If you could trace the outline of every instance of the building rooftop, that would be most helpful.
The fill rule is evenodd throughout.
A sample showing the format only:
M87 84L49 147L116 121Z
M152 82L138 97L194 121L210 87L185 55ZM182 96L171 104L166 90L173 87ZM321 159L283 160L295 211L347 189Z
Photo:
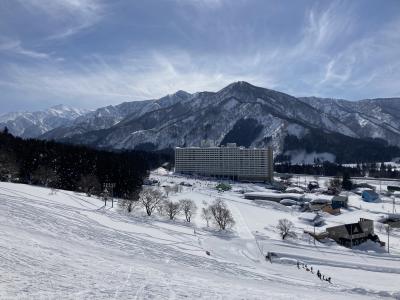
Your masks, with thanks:
M237 146L236 143L229 144L229 143L225 146L226 145L216 146L198 146L180 147L175 147L175 149L212 149L231 148L243 149L257 150L264 150L269 148L270 147L261 148L251 147L247 148L242 146Z

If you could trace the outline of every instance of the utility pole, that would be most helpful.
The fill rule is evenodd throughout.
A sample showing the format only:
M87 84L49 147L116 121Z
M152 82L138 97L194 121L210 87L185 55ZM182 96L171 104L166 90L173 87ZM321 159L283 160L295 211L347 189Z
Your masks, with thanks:
M352 225L354 224L350 224L351 229L350 232L351 230L350 238L351 244L350 245L352 250L353 242L352 243L353 236L352 238L353 232L353 226Z
M315 233L316 235L315 228L315 219L313 223L314 233L314 237L313 235L314 239L314 246L316 244L315 239Z
M392 212L394 215L395 211L395 196L392 196L393 206Z
M390 252L389 243L389 239L391 228L389 224L388 223L386 228L387 234L387 250L389 254Z

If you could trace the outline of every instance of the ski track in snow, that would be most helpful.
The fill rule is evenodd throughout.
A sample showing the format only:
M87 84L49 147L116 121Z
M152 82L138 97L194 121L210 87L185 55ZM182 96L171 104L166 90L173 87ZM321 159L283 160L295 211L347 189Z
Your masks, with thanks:
M104 205L102 201L71 192L58 191L52 196L48 189L0 182L0 298L37 299L179 299L183 298L196 299L301 299L306 295L310 299L333 299L346 298L359 299L383 297L400 298L400 293L392 290L388 291L352 285L336 276L337 281L330 285L299 272L294 264L277 263L266 263L263 251L275 251L287 260L304 260L325 270L339 274L345 269L370 271L372 278L376 274L400 276L400 257L344 253L325 247L320 249L306 244L289 244L255 234L253 221L244 208L264 212L267 208L248 203L234 196L222 195L231 209L236 223L233 236L224 236L197 225L195 232L192 225L155 218L133 217ZM193 195L200 207L199 199L213 199L217 194L203 187L192 192L183 192L181 196ZM205 255L205 250L211 250L211 257ZM345 257L345 262L336 261ZM199 225L199 215L195 221Z

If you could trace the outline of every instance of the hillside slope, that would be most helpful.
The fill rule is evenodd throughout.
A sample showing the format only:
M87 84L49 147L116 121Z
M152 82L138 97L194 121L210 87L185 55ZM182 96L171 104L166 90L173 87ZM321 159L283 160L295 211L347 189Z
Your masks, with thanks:
M67 299L86 298L107 299L111 298L168 299L196 298L207 299L305 299L334 299L351 297L351 299L373 299L380 296L395 297L395 286L391 287L389 278L400 272L397 255L390 258L364 253L352 254L342 248L329 249L323 246L318 249L306 243L282 243L276 237L273 227L277 218L291 215L283 210L272 208L272 213L266 220L265 215L271 208L256 205L233 195L224 195L237 223L231 234L223 234L207 229L199 216L194 220L194 224L190 226L181 221L171 222L159 217L126 216L116 208L104 207L102 201L75 193L59 190L54 194L48 189L0 182L0 246L3 252L0 267L1 274L8 274L0 279L0 298L34 298ZM334 284L323 283L316 277L297 269L294 263L295 259L309 261L332 275ZM200 208L202 201L210 201L215 192L206 186L210 183L197 181L195 192L188 188L174 198L191 196ZM271 264L265 261L264 254L271 249L283 254L282 261ZM354 282L347 281L350 276L358 277ZM206 249L211 252L211 257L205 254ZM160 180L171 181L170 176Z

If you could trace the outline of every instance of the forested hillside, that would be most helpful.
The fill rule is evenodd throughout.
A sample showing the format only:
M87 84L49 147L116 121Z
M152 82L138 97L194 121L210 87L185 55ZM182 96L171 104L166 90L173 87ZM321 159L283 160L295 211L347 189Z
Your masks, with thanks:
M144 179L151 168L156 167L166 161L168 156L159 154L136 151L130 151L117 153L97 150L85 147L31 139L26 140L15 137L6 131L0 133L0 180L39 185L55 188L87 192L93 194L100 194L104 183L115 183L114 195L120 197L134 197L140 188Z

